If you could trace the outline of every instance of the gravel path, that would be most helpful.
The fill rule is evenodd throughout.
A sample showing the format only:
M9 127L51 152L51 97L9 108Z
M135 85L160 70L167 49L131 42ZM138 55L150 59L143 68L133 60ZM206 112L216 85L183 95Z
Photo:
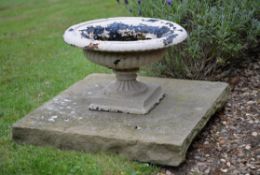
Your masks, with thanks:
M164 167L159 175L198 175L202 174L219 175L223 174L234 175L260 175L260 59L255 61L246 63L240 68L233 72L231 78L225 80L233 87L232 94L224 109L216 114L209 122L193 143L188 152L187 158L186 162L177 168Z

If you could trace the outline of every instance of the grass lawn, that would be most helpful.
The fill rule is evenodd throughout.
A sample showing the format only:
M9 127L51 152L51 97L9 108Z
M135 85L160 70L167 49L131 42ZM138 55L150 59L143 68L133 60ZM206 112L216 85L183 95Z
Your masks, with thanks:
M115 0L42 0L0 0L0 175L58 175L81 174L87 175L112 174L151 174L156 173L158 169L150 166L129 161L122 157L100 153L98 154L92 154L70 151L63 151L53 148L45 148L26 145L19 145L14 143L11 139L11 128L12 124L22 117L77 81L83 78L88 74L94 72L109 72L109 70L95 65L86 60L80 50L69 46L64 43L62 36L66 28L73 24L87 20L112 16L127 15L125 10L121 7L117 5Z

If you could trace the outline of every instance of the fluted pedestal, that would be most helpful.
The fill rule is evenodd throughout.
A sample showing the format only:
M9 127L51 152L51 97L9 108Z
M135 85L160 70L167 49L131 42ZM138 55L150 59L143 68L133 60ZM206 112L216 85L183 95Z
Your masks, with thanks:
M136 71L137 73L138 69L131 70L123 70L125 71L113 70L116 75L116 80L112 82L105 87L100 91L90 97L91 104L89 106L89 110L106 111L119 112L139 114L146 114L162 99L164 95L159 85L147 84L140 82L136 80L137 76Z

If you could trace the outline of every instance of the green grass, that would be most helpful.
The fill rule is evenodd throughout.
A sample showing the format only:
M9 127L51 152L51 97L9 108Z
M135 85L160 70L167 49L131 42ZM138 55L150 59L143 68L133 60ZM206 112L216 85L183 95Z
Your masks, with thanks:
M62 36L66 28L73 24L87 20L106 17L125 15L125 10L116 5L115 0L79 0L75 1L67 0L0 0L0 175L54 175L58 174L62 175L77 174L91 175L108 174L152 174L158 172L157 168L129 161L122 157L100 153L98 154L92 154L70 151L61 151L55 148L28 146L30 145L18 145L11 140L11 128L12 124L37 107L88 74L94 72L109 72L109 70L95 65L86 60L80 50L69 46L64 43Z

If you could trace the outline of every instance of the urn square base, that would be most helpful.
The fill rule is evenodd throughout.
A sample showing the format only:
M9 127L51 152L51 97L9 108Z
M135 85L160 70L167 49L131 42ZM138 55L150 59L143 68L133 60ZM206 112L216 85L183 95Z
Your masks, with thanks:
M94 93L89 98L90 102L89 109L92 110L100 111L115 112L119 112L137 114L145 114L147 113L155 107L160 101L163 97L164 95L160 86L159 85L151 84L146 84L147 88L147 90L143 93L141 93L137 95L132 96L114 95L105 95L102 88L105 88L103 87L97 86L95 90L94 90L88 93L90 94Z
M123 155L132 160L157 164L173 166L177 166L184 161L187 150L192 141L205 125L211 116L224 105L230 92L227 84L219 82L195 81L142 77L138 77L142 82L160 85L165 96L161 103L148 113L144 115L140 115L110 112L91 111L87 108L90 104L90 97L95 90L101 88L109 82L114 79L114 75L100 74L91 74L84 79L78 82L60 94L26 116L13 125L12 130L12 136L14 141L21 143L32 144L42 146L53 146L62 149L70 149L95 153L101 151L110 152Z

